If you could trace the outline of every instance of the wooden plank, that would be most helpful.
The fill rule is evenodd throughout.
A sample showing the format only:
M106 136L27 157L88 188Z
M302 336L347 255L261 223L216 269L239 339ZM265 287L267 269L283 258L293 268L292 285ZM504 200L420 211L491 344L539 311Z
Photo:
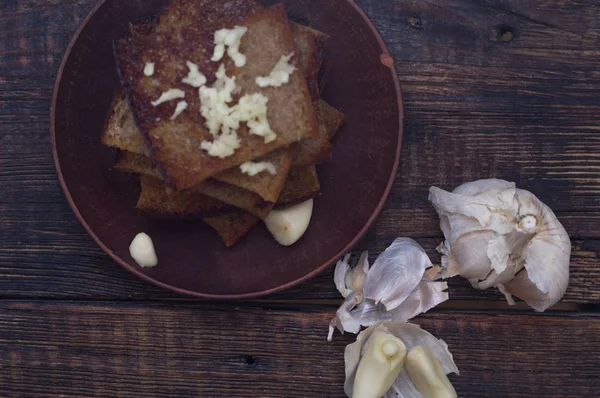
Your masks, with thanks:
M53 205L61 210L61 218L51 219L49 225L39 223L39 219L45 217L35 204L29 204L18 210L0 209L0 214L14 214L14 218L5 218L6 225L20 224L23 233L14 235L14 229L8 228L0 229L0 298L22 298L33 297L74 298L78 297L99 298L158 298L181 297L154 287L136 278L123 269L99 249L74 218L70 217L70 210L62 202ZM594 265L599 262L600 240L575 240L573 244L571 263L571 283L562 302L569 303L600 303L600 288L596 282L600 277L600 268ZM326 272L310 281L288 291L271 296L269 300L342 300L333 283L333 267ZM379 222L359 244L354 252L357 256L362 250L369 250L371 263L400 233L384 229ZM504 297L495 290L475 291L465 279L454 278L449 281L451 300L462 300L504 301ZM441 242L441 238L416 238L424 248L434 263L439 264L440 256L434 248Z
M406 112L406 130L400 171L382 217L357 249L370 249L375 255L396 236L415 236L430 252L441 238L435 213L425 198L431 184L450 189L465 181L492 176L510 179L531 190L554 209L577 244L573 256L571 287L564 299L571 303L599 303L600 291L595 284L600 265L597 242L600 237L600 144L597 133L600 128L600 73L596 70L600 59L600 7L592 2L554 0L473 2L457 0L421 1L412 0L356 1L376 23L395 59L404 92ZM102 254L80 227L65 202L56 179L48 147L49 105L53 82L64 51L72 33L94 4L95 0L7 1L1 2L0 25L0 186L0 297L174 297L131 277ZM338 299L329 273L274 299ZM500 294L475 292L464 281L451 281L455 299L502 300Z
M119 303L13 302L1 301L0 309L0 394L5 397L43 396L48 397L114 397L217 396L240 397L343 397L343 348L353 340L353 335L337 336L331 344L325 341L328 322L334 311L291 312L204 306L174 302L170 304ZM462 373L460 377L450 377L460 397L573 397L596 396L596 351L600 341L600 319L590 317L518 316L452 313L429 315L418 320L421 326L447 342Z

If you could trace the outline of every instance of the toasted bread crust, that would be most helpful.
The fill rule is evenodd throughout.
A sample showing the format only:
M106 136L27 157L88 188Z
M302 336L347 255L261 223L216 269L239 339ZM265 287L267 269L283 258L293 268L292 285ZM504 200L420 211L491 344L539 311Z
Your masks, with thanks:
M166 217L201 218L220 215L234 212L237 209L220 201L204 195L197 191L192 190L176 192L170 195L166 193L164 181L147 175L140 176L141 189L136 208L145 212L162 217Z
M245 210L261 218L265 218L273 207L273 203L264 201L259 195L244 189L212 179L208 179L190 189L177 191L174 193L185 193L189 191L198 193L223 202L234 207ZM116 162L113 166L113 168L120 171L138 174L151 177L163 181L162 187L167 195L173 194L164 183L162 175L153 161L148 157L126 151L121 151L117 156ZM161 206L157 204L154 210L158 212ZM164 198L161 194L155 196ZM190 211L185 212L182 213L190 213ZM156 183L152 188L156 187ZM187 198L189 196L181 196Z
M298 54L299 62L304 72L308 87L313 101L318 100L320 92L319 87L319 75L323 64L326 44L329 36L323 33L309 27L295 23L292 23L291 25Z
M257 193L264 200L268 202L276 202L284 185L291 166L292 158L296 152L296 144L286 148L282 148L267 154L256 160L272 163L278 172L274 175L264 172L254 176L250 176L241 172L240 167L235 167L219 174L214 178L220 181Z
M203 219L204 222L213 228L224 242L227 247L231 247L250 231L260 220L259 218L249 213L240 211L227 215L212 217Z
M277 206L289 205L299 203L317 196L320 190L320 187L316 170L314 166L292 168L287 181L279 199ZM202 220L215 229L228 248L231 247L240 239L248 233L261 219L249 213L240 211L221 216L206 218Z

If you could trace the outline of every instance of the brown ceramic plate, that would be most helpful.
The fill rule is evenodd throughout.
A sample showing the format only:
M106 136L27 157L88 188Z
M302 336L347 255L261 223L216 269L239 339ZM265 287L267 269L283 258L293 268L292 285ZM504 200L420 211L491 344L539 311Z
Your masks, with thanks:
M289 14L332 36L327 51L330 70L322 98L347 115L347 124L335 139L332 160L319 168L323 194L316 199L312 222L305 236L294 246L286 248L277 245L263 226L256 228L233 247L227 249L214 232L200 221L161 221L144 216L134 210L139 190L137 178L110 170L115 151L101 145L100 137L111 100L119 85L111 43L112 38L124 34L130 20L158 13L164 5L164 0L106 0L100 2L86 19L69 46L57 77L52 106L52 142L55 165L67 199L81 223L104 251L125 268L145 280L174 291L210 299L255 297L286 289L318 274L351 248L360 238L378 215L394 180L398 163L402 133L402 109L399 85L393 64L382 40L364 13L351 0L285 0ZM140 269L130 257L128 247L133 237L143 230L154 239L160 265L151 269Z

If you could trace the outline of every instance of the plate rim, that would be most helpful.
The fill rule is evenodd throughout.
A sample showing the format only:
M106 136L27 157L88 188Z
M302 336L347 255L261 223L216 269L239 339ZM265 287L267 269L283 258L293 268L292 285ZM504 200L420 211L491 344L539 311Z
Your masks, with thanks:
M203 299L212 300L234 300L249 299L267 296L287 290L309 280L322 273L338 259L350 251L365 235L380 214L388 198L396 177L399 165L403 140L404 124L404 110L401 89L397 72L393 58L377 29L366 13L352 0L342 0L349 4L360 16L364 20L376 39L382 52L381 56L381 63L387 67L392 77L397 100L399 128L397 133L398 138L394 162L384 191L372 214L353 239L349 242L331 258L307 274L279 286L259 291L234 294L224 294L202 293L167 284L151 277L118 256L109 248L102 241L95 233L82 215L72 197L63 175L56 144L56 108L60 84L61 84L65 67L74 46L80 37L83 30L96 13L108 0L100 0L90 11L80 24L71 38L63 55L55 80L50 110L50 139L53 161L63 194L79 222L96 243L112 260L137 277L153 285L172 292Z

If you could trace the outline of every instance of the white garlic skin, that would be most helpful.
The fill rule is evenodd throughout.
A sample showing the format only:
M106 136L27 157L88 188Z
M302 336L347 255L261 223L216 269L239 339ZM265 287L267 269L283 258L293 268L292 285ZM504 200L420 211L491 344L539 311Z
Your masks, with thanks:
M371 326L384 321L405 322L449 299L446 282L436 281L440 267L434 267L424 250L417 242L409 238L397 238L387 249L378 256L373 265L369 266L367 252L363 252L356 266L352 269L349 263L350 255L347 255L337 263L334 274L334 281L339 292L346 299L336 313L330 324L328 338L330 342L336 328L343 332L358 333L361 326Z
M446 270L446 277L460 275L468 279L475 288L482 289L497 287L507 296L507 300L512 303L511 294L523 299L537 311L543 311L558 302L565 292L568 284L571 244L567 233L550 208L528 191L516 188L514 183L496 179L489 179L462 184L451 193L435 187L430 188L430 200L440 216L440 225L446 240L439 248L443 255L442 263Z

